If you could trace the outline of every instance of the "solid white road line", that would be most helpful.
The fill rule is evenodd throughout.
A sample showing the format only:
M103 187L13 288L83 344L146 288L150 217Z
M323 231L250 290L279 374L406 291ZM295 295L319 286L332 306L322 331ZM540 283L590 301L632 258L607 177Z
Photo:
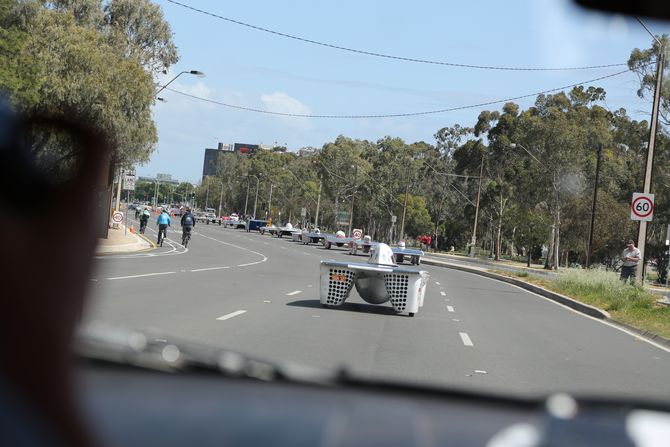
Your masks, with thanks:
M222 321L225 320L241 315L247 312L246 310L239 310L216 318L216 320Z
M470 338L468 334L464 332L459 332L460 338L461 336L462 341L465 346L474 346L474 345Z
M453 306L447 306L448 313L449 312L454 312L454 310Z
M177 273L173 271L168 271L170 272L162 272L143 274L125 276L115 277L105 278L108 280L114 280L129 279L133 278L146 277L162 275L167 275Z
M293 291L286 294L287 296L291 296L296 295L300 293L302 293L302 291L300 290L295 290L297 291Z
M196 269L188 270L191 272L197 272L213 270L227 269L231 267L229 266L222 266L218 267L213 267Z
M446 292L442 291L440 291L440 293L442 296L446 296Z

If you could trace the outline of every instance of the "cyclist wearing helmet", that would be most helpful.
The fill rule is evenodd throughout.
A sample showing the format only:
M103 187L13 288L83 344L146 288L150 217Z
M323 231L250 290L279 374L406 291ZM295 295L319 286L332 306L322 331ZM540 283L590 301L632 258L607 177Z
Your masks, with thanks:
M147 207L142 212L140 219L140 233L144 234L149 219L151 214Z
M187 208L181 218L182 234L182 245L186 246L185 241L187 244L187 234L190 238L191 231L195 224L195 219L191 212L190 208Z
M162 246L162 242L167 236L167 227L170 226L171 220L167 209L163 209L159 215L157 219L157 223L159 228L158 235L158 244Z

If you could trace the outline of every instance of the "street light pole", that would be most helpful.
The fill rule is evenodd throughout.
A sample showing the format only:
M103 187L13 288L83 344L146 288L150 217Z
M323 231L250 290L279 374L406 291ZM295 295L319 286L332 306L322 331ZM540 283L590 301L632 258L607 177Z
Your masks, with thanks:
M155 185L154 202L154 208L157 208L158 206L158 195L159 185L159 181L157 178L155 181Z
M469 256L472 257L474 256L474 251L477 238L477 234L478 217L480 201L482 183L483 173L484 160L484 156L482 155L480 170L476 203L475 215L474 219L472 235Z
M646 168L643 189L643 193L650 193L651 179L656 138L658 123L660 96L662 88L662 83L665 48L660 46L657 62L656 82L652 110L649 139L646 161ZM647 225L647 221L640 221L639 224L637 247L640 251L641 268L636 269L636 279L639 283L644 277L643 273L645 266L645 252Z
M319 185L319 189L318 194L316 211L315 216L315 228L318 227L318 221L319 215L320 203L322 187L322 176L320 176Z
M268 218L271 218L272 214L271 206L272 202L272 194L274 185L271 182L270 189L269 199L268 208Z
M351 165L354 169L354 180L352 194L350 209L349 225L348 227L349 237L352 237L353 215L355 194L357 177L357 165Z
M250 186L250 181L247 175L247 189L245 201L244 212L244 217L246 220L247 212L248 198Z
M157 91L156 90L155 96L156 96L175 80L183 74L190 74L194 75L198 77L205 77L205 73L202 72L197 70L191 70L189 71L182 71L169 81L165 84ZM164 98L157 98L160 100L166 102Z
M401 223L400 238L404 240L404 232L405 224L406 210L408 199L409 184L410 182L409 176L408 176L406 184L406 185L403 208L403 213Z
M210 184L212 182L208 181L207 184L206 200L205 207L205 213L208 207L208 200Z
M222 205L222 199L224 186L223 181L220 180L221 184L221 188L219 205L218 212L218 217L221 217Z

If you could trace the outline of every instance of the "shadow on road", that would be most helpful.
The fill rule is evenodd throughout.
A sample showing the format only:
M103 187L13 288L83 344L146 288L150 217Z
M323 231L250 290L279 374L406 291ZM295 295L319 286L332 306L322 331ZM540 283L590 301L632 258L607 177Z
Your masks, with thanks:
M361 303L345 302L342 306L336 307L323 307L318 299L309 299L307 300L302 300L290 302L286 304L287 306L324 309L343 312L363 313L384 315L403 316L407 316L402 314L397 314L390 306L384 305L374 305Z

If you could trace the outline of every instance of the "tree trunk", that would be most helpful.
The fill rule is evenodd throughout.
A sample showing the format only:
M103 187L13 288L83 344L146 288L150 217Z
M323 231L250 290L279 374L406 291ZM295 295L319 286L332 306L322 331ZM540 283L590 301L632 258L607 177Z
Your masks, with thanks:
M501 246L501 238L502 220L502 216L500 216L496 225L495 249L495 259L496 261L500 261Z
M552 225L550 236L548 240L547 255L546 253L545 264L544 269L552 269L552 262L554 250L553 248L554 246L555 233L554 228Z
M554 270L558 270L560 263L560 250L559 252L560 246L560 208L557 207L555 227L556 228L555 235L555 248L554 246L555 253L555 257Z

